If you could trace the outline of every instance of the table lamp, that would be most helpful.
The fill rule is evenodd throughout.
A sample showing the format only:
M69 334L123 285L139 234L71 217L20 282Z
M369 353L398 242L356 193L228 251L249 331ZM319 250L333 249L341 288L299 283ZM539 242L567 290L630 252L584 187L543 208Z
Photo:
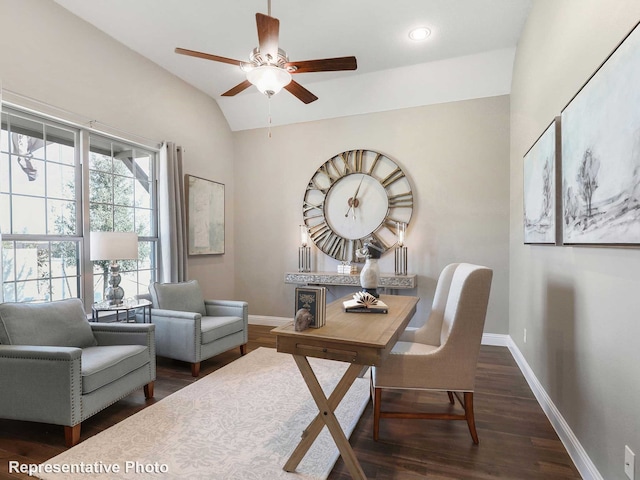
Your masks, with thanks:
M124 291L120 284L121 278L118 260L138 259L138 237L136 232L90 232L90 257L91 261L108 260L111 262L109 270L108 287L105 286L104 298L111 305L119 305L123 303Z

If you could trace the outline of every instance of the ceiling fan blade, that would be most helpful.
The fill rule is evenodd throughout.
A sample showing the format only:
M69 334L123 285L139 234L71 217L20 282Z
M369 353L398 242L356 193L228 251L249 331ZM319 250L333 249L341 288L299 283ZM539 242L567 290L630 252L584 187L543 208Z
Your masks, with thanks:
M240 66L243 62L237 60L210 54L200 52L186 49L182 48L176 48L174 53L196 57L219 62Z
M289 72L293 74L303 73L329 71L356 70L357 68L357 62L356 57L352 56L347 57L342 57L325 59L291 62L285 63L285 68L294 67L295 69Z
M304 103L308 104L318 99L315 95L298 83L292 80L289 84L283 87L288 91L295 96Z
M272 63L277 63L278 53L279 31L279 19L265 15L260 13L256 13L256 19L259 43L259 50L265 57L270 54Z
M239 93L240 93L252 85L248 80L246 80L220 95L223 96L234 96Z

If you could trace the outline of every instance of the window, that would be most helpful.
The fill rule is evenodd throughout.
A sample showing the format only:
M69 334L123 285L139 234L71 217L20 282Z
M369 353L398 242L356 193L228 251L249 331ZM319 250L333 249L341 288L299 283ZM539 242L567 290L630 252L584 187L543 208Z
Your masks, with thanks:
M156 278L157 216L155 185L156 153L146 149L14 110L7 110L2 112L2 127L0 137L0 226L2 234L2 273L4 301L48 301L73 297L86 298L88 304L102 299L108 262L90 262L84 252L89 246L89 231L136 231L139 239L139 259L120 262L123 288L127 297L147 291L148 284Z

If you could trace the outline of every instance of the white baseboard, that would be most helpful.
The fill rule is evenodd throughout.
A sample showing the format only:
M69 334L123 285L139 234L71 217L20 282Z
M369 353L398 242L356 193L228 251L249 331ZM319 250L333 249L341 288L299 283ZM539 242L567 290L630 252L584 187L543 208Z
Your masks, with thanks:
M509 349L530 387L542 409L547 416L583 479L588 480L604 480L573 432L547 393L542 386L517 346L509 335L485 333L482 339L482 345L503 346ZM291 321L293 318L249 315L249 324L272 326L276 327Z
M508 339L508 347L534 394L541 407L547 416L583 479L588 480L603 480L602 476L557 408L542 386L517 346L510 336L506 336Z
M504 334L500 334L484 333L481 341L482 345L501 346L508 347L510 341L510 337Z
M275 327L283 325L293 320L293 318L281 317L266 316L252 315L248 315L248 321L250 325L256 325L271 326Z

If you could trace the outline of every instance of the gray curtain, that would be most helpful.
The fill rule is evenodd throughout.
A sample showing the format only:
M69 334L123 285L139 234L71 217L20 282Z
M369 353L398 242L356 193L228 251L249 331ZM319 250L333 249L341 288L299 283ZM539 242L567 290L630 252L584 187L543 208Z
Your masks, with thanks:
M186 215L183 176L182 161L182 148L171 142L164 142L160 152L159 191L159 235L160 239L159 252L159 282L178 282L187 280L188 276L187 268Z

